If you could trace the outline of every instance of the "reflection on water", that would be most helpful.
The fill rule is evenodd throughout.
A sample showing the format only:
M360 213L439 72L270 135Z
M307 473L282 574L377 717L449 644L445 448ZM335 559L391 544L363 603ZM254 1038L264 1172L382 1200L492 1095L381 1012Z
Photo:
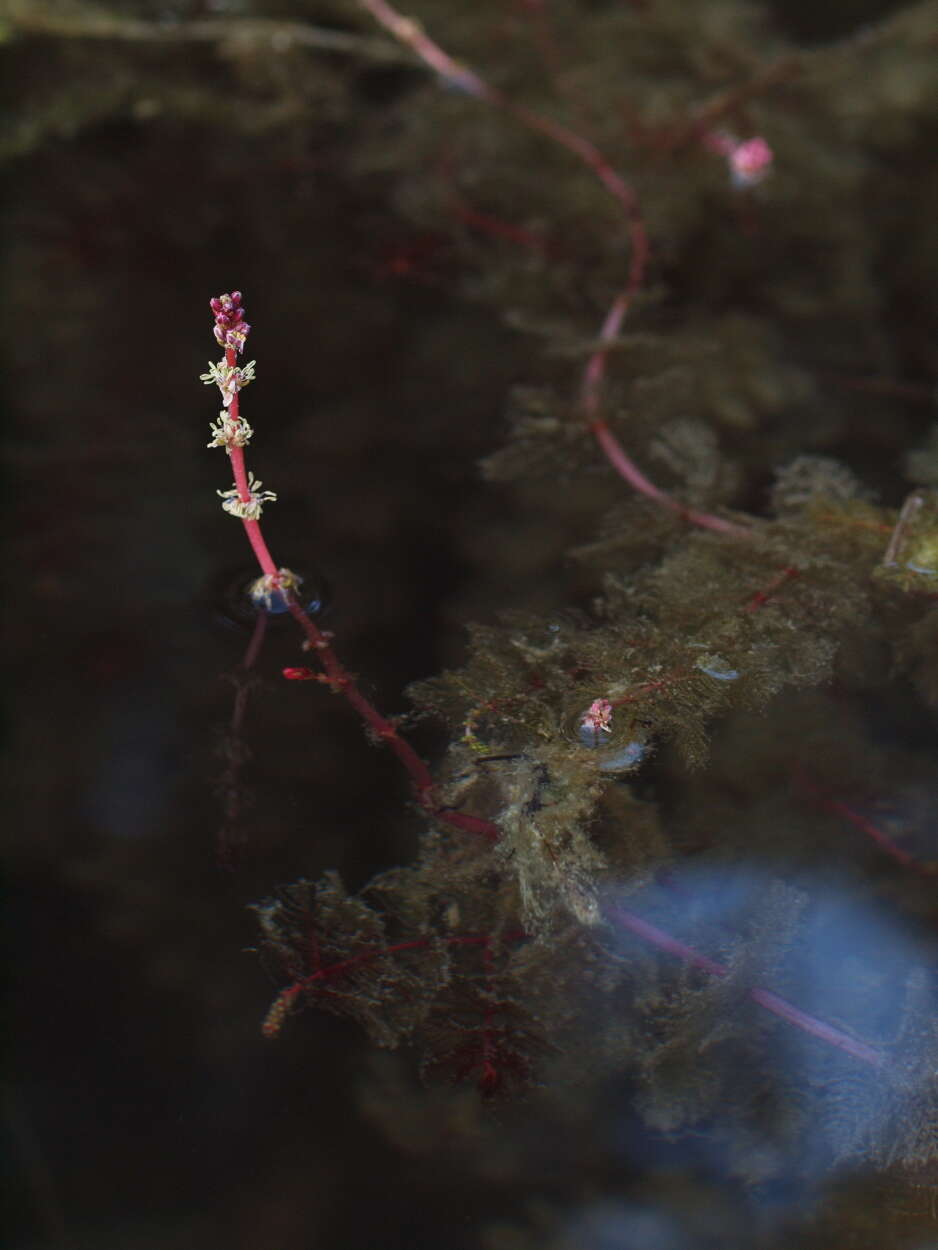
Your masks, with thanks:
M706 869L689 865L671 870L663 884L628 896L629 909L676 939L717 954L725 975L694 991L697 1007L680 1026L694 1037L700 1070L692 1074L673 1066L666 1051L644 1072L637 1102L650 1121L670 1133L690 1132L685 1148L704 1171L745 1179L752 1202L769 1204L774 1219L811 1209L836 1166L860 1170L925 1151L930 1122L937 1122L933 1073L929 1065L929 1025L938 1015L938 1001L919 935L880 905L847 891L836 880L803 873L783 883L754 865ZM759 997L764 988L793 1005L808 1027L765 1011ZM862 1047L856 1056L822 1040L810 1029L815 1022L830 1026ZM719 1072L719 1052L748 1033L760 1050L736 1046L733 1072ZM622 1144L633 1163L639 1164L643 1143L632 1130ZM686 1082L703 1081L715 1062L709 1090L702 1095ZM622 939L623 954L634 955L634 939ZM746 1001L754 998L760 1010L754 1014Z

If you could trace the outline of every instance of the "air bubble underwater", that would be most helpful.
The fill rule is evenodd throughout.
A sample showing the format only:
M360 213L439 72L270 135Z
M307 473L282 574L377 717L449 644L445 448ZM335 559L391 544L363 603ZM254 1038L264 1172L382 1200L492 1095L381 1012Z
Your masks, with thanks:
M738 680L740 674L738 670L734 669L720 656L707 655L700 657L696 664L697 669L714 680L724 682L730 682Z

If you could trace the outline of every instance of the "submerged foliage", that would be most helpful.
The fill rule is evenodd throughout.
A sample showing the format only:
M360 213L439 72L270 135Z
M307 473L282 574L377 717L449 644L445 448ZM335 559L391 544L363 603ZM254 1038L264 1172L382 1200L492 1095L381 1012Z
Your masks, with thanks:
M410 243L387 262L392 273L495 309L506 344L526 343L535 362L506 398L508 438L483 461L484 476L516 496L522 532L468 533L465 542L519 587L505 614L472 627L465 662L413 688L414 714L444 724L451 738L422 807L418 855L350 894L336 874L291 885L256 907L265 957L281 988L264 1027L273 1036L305 1004L353 1019L379 1047L416 1044L426 1076L472 1083L484 1094L579 1090L590 1107L626 1088L629 1107L661 1141L709 1135L729 1171L751 1183L818 1174L846 1159L927 1176L938 1155L934 716L938 708L938 444L927 411L937 366L933 283L938 196L931 155L938 112L934 2L910 4L829 42L805 46L784 28L795 11L746 3L480 3L422 0L413 14L456 61L433 77L419 64L420 28L407 27L402 45L370 23L379 5L310 0L297 21L260 2L200 18L186 4L101 6L34 0L6 5L0 29L27 69L46 40L54 86L10 113L0 155L13 160L107 120L219 128L222 166L243 138L270 135L303 160L310 133L344 146L342 174L371 186ZM652 489L635 492L597 438L614 437ZM465 362L451 349L470 386L488 362ZM311 356L326 325L304 328ZM627 190L609 195L610 172Z
M542 1083L628 1084L647 1127L667 1138L707 1128L731 1172L753 1182L816 1173L847 1159L920 1170L938 1156L934 961L935 783L928 749L938 698L938 501L925 488L908 495L894 467L912 437L925 445L907 459L914 481L932 485L928 444L914 417L890 415L890 376L934 372L934 350L899 303L916 279L899 268L895 189L920 185L917 162L937 97L926 63L931 5L910 5L855 38L806 50L793 45L759 7L721 2L696 9L691 32L683 4L520 6L511 13L438 1L420 15L452 54L494 76L485 91L446 69L441 92L415 75L394 82L386 118L350 159L361 177L396 175L397 211L444 237L447 283L498 308L509 332L544 340L542 375L516 387L509 405L510 440L483 465L490 480L515 483L530 507L531 549L563 532L587 593L542 615L520 609L471 630L466 663L412 689L416 710L450 729L417 858L350 896L337 876L294 884L257 907L264 949L283 986L264 1027L273 1036L306 1003L357 1020L380 1047L417 1043L425 1074L474 1082L486 1097ZM604 460L593 436L607 429L656 485L635 496ZM746 178L723 157L757 134L771 143L772 170ZM538 119L551 112L603 156L579 163ZM643 226L602 185L608 152L628 176ZM625 281L628 328L596 332ZM361 30L358 6L337 5L336 22ZM490 37L500 22L509 34L494 65ZM926 227L912 215L900 225L920 242ZM409 25L402 36L420 53L422 33ZM650 264L635 280L646 230Z
M930 571L882 563L897 517L870 504L817 499L784 519L757 523L751 540L731 543L712 535L686 535L659 564L626 577L607 566L606 591L590 612L546 623L516 620L474 631L468 665L414 689L418 704L451 723L456 736L439 781L443 804L494 822L501 836L495 845L440 828L429 831L416 864L380 876L356 900L345 898L336 879L293 887L259 909L267 949L277 954L291 984L273 1008L274 1026L302 999L361 1020L380 1044L422 1040L427 1068L475 1078L486 1093L530 1079L561 1050L575 1052L582 1079L633 1070L649 1124L672 1132L719 1114L788 1141L816 1120L812 1097L827 1103L842 1086L846 1100L829 1122L831 1158L858 1154L919 1163L936 1149L933 996L916 938L879 915L877 897L898 887L881 850L857 837L844 844L852 800L877 753L860 735L866 699L881 699L887 673L914 666L908 646L935 610ZM861 1062L817 1041L800 1040L797 1061L778 1059L792 1047L792 1025L761 1012L756 986L782 993L793 984L792 1002L856 1036ZM691 951L688 968L639 947L617 911L624 904ZM923 841L904 860L906 915L931 916L929 846ZM581 714L599 693L614 705L611 733L594 744L577 731ZM907 771L928 785L927 755L891 745L876 768ZM934 541L938 507L923 498L907 549ZM835 1007L810 984L856 983ZM731 761L723 743L742 731L753 738ZM708 741L715 728L722 746L716 764L708 763ZM896 856L913 830L881 840ZM784 691L818 687L831 694L784 696ZM831 947L835 911L847 934ZM848 710L853 738L835 724ZM718 960L725 975L714 976L705 960Z
M461 1195L480 1179L493 1207L510 1177L513 1224L492 1229L485 1250L650 1245L666 1250L782 1245L745 1219L735 1241L706 1217L726 1193L803 1217L817 1185L844 1182L828 1231L798 1229L799 1247L918 1250L933 1241L938 1105L935 713L938 709L938 376L935 3L758 4L748 0L407 0L402 43L358 0L5 0L0 15L6 108L0 155L19 191L7 234L17 241L14 371L42 377L24 441L23 583L40 587L43 627L32 630L33 674L60 681L42 650L50 618L70 624L64 664L81 682L72 722L30 695L24 786L46 797L41 764L57 757L70 849L50 856L66 876L74 870L75 769L96 739L117 804L93 815L116 850L117 932L153 932L156 973L135 979L140 1002L169 975L186 978L230 1054L230 1023L258 982L229 960L230 997L207 936L226 909L201 843L144 790L160 715L193 735L209 679L188 643L190 589L223 554L215 491L232 480L196 471L211 406L180 419L179 390L204 297L231 281L247 286L265 333L251 465L278 489L276 549L342 586L324 629L368 696L384 688L409 628L408 664L441 622L480 620L447 670L412 687L410 714L369 722L383 743L424 719L445 740L410 811L383 826L361 796L387 792L395 761L356 745L347 707L314 680L263 695L280 663L315 666L317 650L289 651L289 628L255 637L235 672L221 765L197 759L178 801L202 832L206 770L220 767L226 853L252 843L259 883L234 882L234 907L305 871L253 909L273 1000L263 1031L292 1041L267 1069L313 1091L312 1169L341 1142L356 1097L402 1150L457 1158ZM160 683L168 617L187 692L177 716L150 685L131 718L104 688L116 658ZM258 1082L254 1139L287 1195L310 1186L291 1133ZM342 1128L320 1117L325 1047L361 1036L376 1053L333 1093ZM156 369L103 333L123 306L171 355ZM144 645L93 631L140 602L145 581L167 609L134 626ZM72 395L94 396L94 439L69 405ZM177 910L189 915L195 959L177 952ZM410 832L414 856L366 881ZM420 31L454 60L430 72ZM312 836L268 855L301 816ZM437 586L422 586L435 554L453 563ZM385 595L355 597L380 563ZM407 482L403 521L389 504L395 477ZM158 763L176 786L183 746ZM348 1202L357 1204L365 1168L354 1161ZM113 997L93 1012L110 1037ZM196 866L187 889L174 846ZM465 490L478 455L485 487ZM147 859L137 833L162 832ZM39 541L43 515L64 531Z

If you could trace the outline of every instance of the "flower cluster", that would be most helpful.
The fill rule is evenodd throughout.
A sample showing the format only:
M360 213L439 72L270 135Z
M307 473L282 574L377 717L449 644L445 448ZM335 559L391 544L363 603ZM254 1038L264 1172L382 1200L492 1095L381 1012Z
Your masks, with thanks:
M255 479L253 473L248 473L248 500L242 500L236 485L230 490L216 492L223 500L222 507L227 513L245 520L259 521L265 503L275 501L277 497L276 493L268 490L261 490L262 482Z
M219 421L210 423L210 428L213 436L212 441L206 446L210 448L223 446L230 451L231 446L242 447L246 446L253 434L253 430L247 421L242 418L234 419L226 409L222 409L219 414Z
M582 744L593 747L599 744L601 734L612 734L612 723L613 705L608 699L600 698L594 701L582 716L579 724L578 735Z
M207 373L200 375L200 380L207 385L214 384L218 385L225 408L229 407L237 393L255 379L254 366L256 362L252 361L241 367L230 365L224 359L216 363L209 362L209 369Z
M223 294L210 300L210 305L215 315L214 333L217 341L224 349L241 353L251 327L244 320L244 310L240 307L242 296L240 291L234 291L229 294Z
M248 592L250 597L254 602L270 611L276 596L284 596L284 592L299 590L303 581L303 577L282 566L275 574L261 576L250 585ZM274 497L271 492L264 492L265 495Z

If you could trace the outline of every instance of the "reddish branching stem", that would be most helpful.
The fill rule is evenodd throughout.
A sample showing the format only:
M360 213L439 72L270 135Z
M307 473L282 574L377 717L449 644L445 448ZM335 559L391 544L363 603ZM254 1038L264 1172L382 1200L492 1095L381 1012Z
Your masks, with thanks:
M627 281L611 306L600 332L600 345L588 361L581 387L579 406L585 423L612 467L633 489L680 516L687 523L733 537L748 537L748 528L712 514L687 507L653 484L627 454L598 411L608 352L633 301L643 285L649 257L649 242L637 195L592 141L563 125L516 103L447 53L414 21L404 17L384 0L360 0L364 8L400 42L452 86L507 113L527 129L544 136L579 159L618 203L624 214L631 247Z
M846 820L857 829L868 837L886 854L896 861L900 866L925 876L933 876L936 871L936 865L921 862L895 843L891 837L870 820L844 802L831 798L823 798L820 805L830 813Z
M273 1037L278 1034L287 1016L302 996L341 978L354 969L375 960L417 950L426 950L437 944L453 946L481 946L486 953L486 974L491 976L491 954L493 939L489 934L475 935L427 936L380 947L372 947L331 964L323 965L319 962L317 945L315 955L317 965L311 973L299 978L283 989L274 1001L262 1026L264 1036ZM500 940L507 942L519 941L528 935L518 929L507 934Z
M374 705L363 695L352 676L344 667L335 652L327 633L320 629L290 591L287 597L288 610L306 637L306 649L314 652L322 665L324 681L334 693L340 694L354 709L377 738L386 743L401 762L409 775L417 800L424 809L433 811L432 778L426 764L400 734L392 722L376 709Z
M480 818L438 807L435 801L431 774L426 764L401 734L392 721L381 713L360 690L353 677L341 662L331 644L331 635L321 629L304 609L294 593L295 581L290 573L276 564L266 543L259 518L241 516L242 523L266 582L266 590L280 594L306 639L305 648L316 655L324 671L320 675L301 669L284 669L284 675L295 678L308 675L321 681L350 704L377 739L386 743L407 771L417 801L423 809L445 824L493 840L499 837L497 826ZM211 306L216 318L215 335L225 351L226 367L232 371L250 330L244 318L240 291L212 299ZM242 442L235 435L241 426L239 394L235 387L228 403L228 418L233 432L225 444L232 465L238 501L248 507L255 497L246 467Z
M284 571L275 563L265 540L259 519L241 518L245 531L263 574L268 579L271 589L279 589L291 614L305 635L307 648L314 651L323 667L325 680L332 690L345 698L379 739L387 742L407 770L419 802L425 809L432 810L432 779L425 763L399 734L392 722L382 715L361 692L334 652L328 635L318 627L298 601L291 587L283 582ZM242 345L250 328L243 321L240 291L228 296L221 296L211 302L216 318L216 336L225 348L225 359L229 368L234 368L240 345L231 343L232 333L225 328L232 318L231 307L235 307L242 329L240 337ZM246 505L251 502L252 496L242 445L232 438L227 445L239 499ZM236 390L228 408L230 421L236 427L240 424L239 395Z
M274 1001L262 1025L262 1033L267 1037L274 1037L279 1033L286 1017L302 995L341 977L353 969L376 959L409 951L428 948L432 940L428 937L366 950L330 965L317 967L312 973L298 979L282 990Z
M360 691L351 675L344 668L332 648L328 635L315 624L291 593L287 601L291 613L306 636L308 649L316 651L325 672L313 675L347 700L378 739L386 743L407 771L418 803L427 812L442 823L493 842L500 838L500 831L495 824L480 817L438 806L435 801L432 777L427 766L390 720L383 716ZM285 675L292 676L303 670L284 670Z
M691 667L685 666L673 670L656 680L643 683L614 698L601 700L613 709L640 701L646 696L664 690L693 674L695 670ZM782 570L765 586L756 592L746 601L741 610L748 615L753 613L775 598L787 584L800 576L802 572L795 566L789 566Z
M890 835L849 804L828 794L800 769L796 772L795 779L797 787L823 810L847 822L866 836L883 852L903 868L923 876L934 877L938 872L938 863L921 861L899 846Z
M804 1011L773 992L759 987L748 990L749 998L763 1008L797 1028L873 1067L883 1067L887 1057L884 1051L852 1037L843 1031ZM607 919L615 926L626 930L645 942L715 977L724 978L729 975L729 969L627 909L610 905L605 912Z
M796 578L800 575L800 570L795 566L788 566L779 572L768 585L753 594L745 606L744 611L749 614L758 610L771 600L787 582Z
M752 99L801 72L802 64L797 56L789 54L767 64L757 71L748 81L717 94L695 110L690 121L675 127L671 133L660 136L658 146L661 153L672 153L703 140L722 119L738 112Z

